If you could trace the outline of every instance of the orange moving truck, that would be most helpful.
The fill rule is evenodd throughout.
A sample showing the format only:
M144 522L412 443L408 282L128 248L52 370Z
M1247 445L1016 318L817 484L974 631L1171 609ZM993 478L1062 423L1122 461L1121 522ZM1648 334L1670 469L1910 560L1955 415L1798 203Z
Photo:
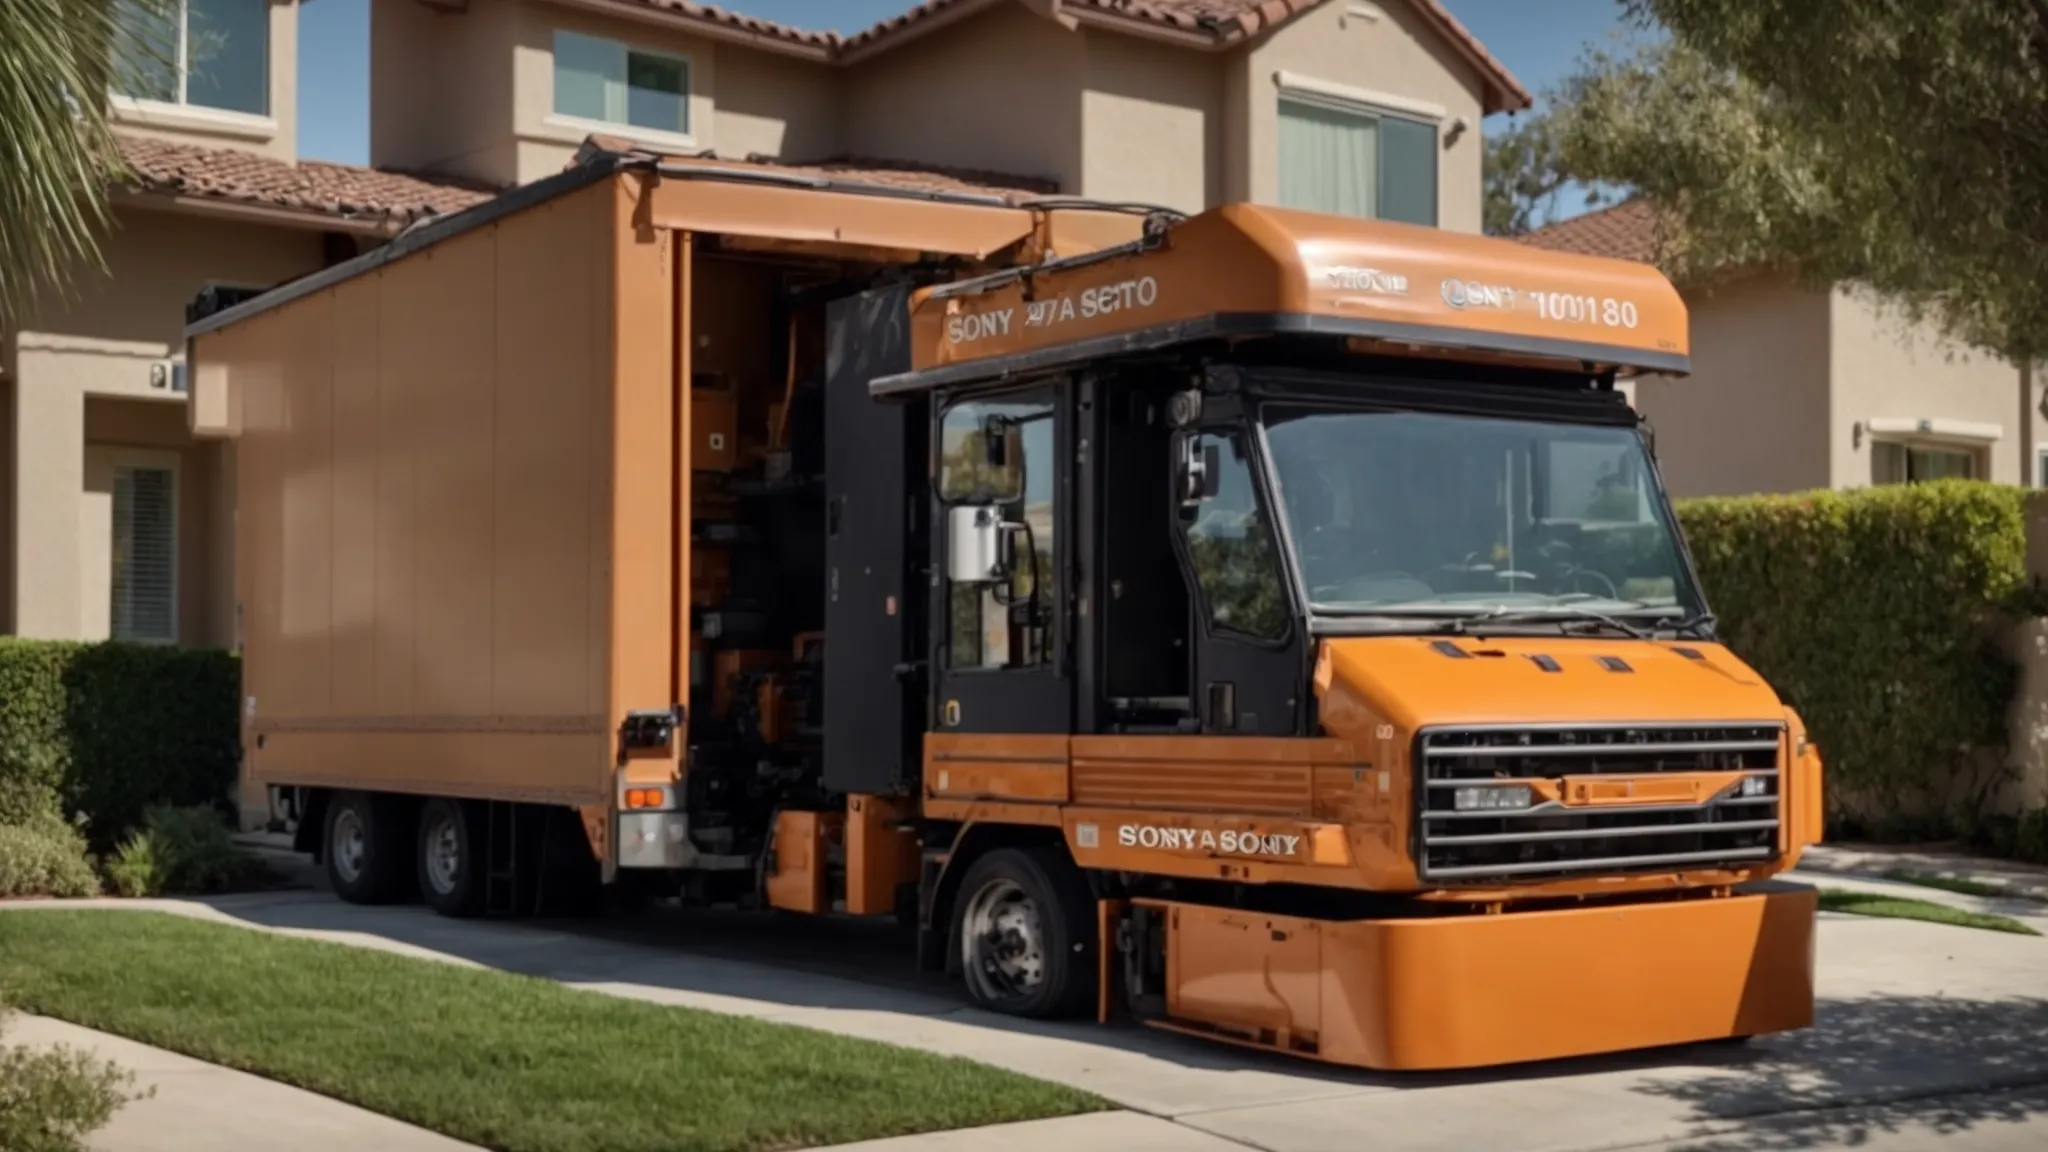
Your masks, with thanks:
M1798 1029L1812 1021L1815 893L1776 879L1821 832L1821 762L1791 707L1720 643L1640 426L1616 379L1688 369L1685 309L1653 269L1408 226L1235 204L1192 216L1079 202L1019 204L590 148L580 166L332 269L194 320L189 343L195 427L236 441L246 779L353 902L420 898L447 915L526 914L616 894L903 920L922 964L958 972L976 1003L1013 1015L1096 1014L1369 1069L1469 1067Z

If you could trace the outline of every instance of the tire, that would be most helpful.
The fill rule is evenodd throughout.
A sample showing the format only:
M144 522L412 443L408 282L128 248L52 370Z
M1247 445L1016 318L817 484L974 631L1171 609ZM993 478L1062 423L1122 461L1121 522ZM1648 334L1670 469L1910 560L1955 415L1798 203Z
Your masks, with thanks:
M953 937L970 997L978 1006L1007 1015L1046 1019L1076 1015L1095 1007L1098 943L1095 938L1093 898L1081 873L1059 848L1002 848L975 859L964 876L953 906Z
M418 884L424 902L440 915L458 918L473 918L483 912L485 889L484 865L480 855L481 844L475 828L475 806L444 798L433 798L422 806L416 835Z
M333 891L344 901L362 906L395 903L406 896L406 839L398 824L396 808L388 799L359 792L341 792L329 797L324 815L323 854L328 881Z

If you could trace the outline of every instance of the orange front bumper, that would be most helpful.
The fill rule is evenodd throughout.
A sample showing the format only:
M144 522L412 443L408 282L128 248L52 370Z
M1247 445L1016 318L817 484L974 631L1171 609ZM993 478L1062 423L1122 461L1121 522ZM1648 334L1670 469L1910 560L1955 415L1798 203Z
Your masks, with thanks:
M1459 1069L1570 1057L1797 1029L1813 1022L1815 890L1773 882L1729 896L1427 919L1332 921L1272 916L1187 904L1145 902L1166 917L1166 1018L1154 1024L1378 1071Z

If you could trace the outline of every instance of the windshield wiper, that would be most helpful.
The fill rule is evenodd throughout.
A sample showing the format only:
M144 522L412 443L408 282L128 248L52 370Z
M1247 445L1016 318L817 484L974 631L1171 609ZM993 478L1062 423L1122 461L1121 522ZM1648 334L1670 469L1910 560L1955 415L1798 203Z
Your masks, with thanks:
M1574 624L1582 628L1611 628L1637 639L1652 639L1651 634L1614 616L1582 609L1557 610L1499 608L1473 615L1450 618L1436 622L1425 630L1425 634L1466 634L1474 624L1511 624L1541 622L1558 624L1560 629L1569 632Z
M1668 628L1679 634L1690 633L1702 639L1713 639L1712 629L1716 623L1716 618L1711 612L1702 612L1692 616L1675 620L1669 617L1660 617L1655 623L1662 628Z

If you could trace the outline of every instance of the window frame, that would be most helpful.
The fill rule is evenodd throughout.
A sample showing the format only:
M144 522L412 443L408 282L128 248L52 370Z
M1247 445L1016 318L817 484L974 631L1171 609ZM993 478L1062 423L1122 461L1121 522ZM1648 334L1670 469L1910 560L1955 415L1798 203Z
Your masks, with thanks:
M182 588L181 583L184 480L181 456L173 450L118 449L108 460L109 494L109 526L113 534L108 543L108 639L114 642L175 648L183 642L181 622ZM124 636L119 633L119 616L115 606L118 593L115 571L119 534L117 489L122 474L138 471L164 472L169 478L167 611L168 633L162 637Z
M1239 420L1199 424L1176 431L1170 440L1168 486L1174 518L1171 528L1174 548L1189 584L1190 603L1197 609L1205 638L1227 639L1258 648L1281 649L1293 642L1300 610L1296 602L1294 578L1290 570L1273 497L1266 484L1263 429ZM1190 439L1198 444L1209 436L1235 442L1247 477L1254 506L1260 514L1281 611L1281 627L1274 635L1264 636L1220 621L1193 554L1193 544L1182 517L1183 509L1173 488L1177 483L1181 445Z
M1871 439L1870 483L1872 487L1929 482L1912 478L1912 459L1915 454L1936 454L1961 457L1968 461L1968 474L1959 479L1978 481L1987 480L1989 471L1988 444L1880 435ZM1901 473L1896 479L1879 477L1879 453L1887 450L1896 450Z
M107 93L110 107L125 119L171 128L192 127L255 139L269 139L279 130L275 107L275 39L270 2L263 0L263 35L261 52L263 111L255 112L190 103L189 29L191 0L177 0L177 34L175 71L177 92L174 100L135 96L120 92L110 76ZM118 8L110 18L117 29L127 22Z
M579 138L592 132L624 137L640 143L695 148L698 138L696 110L693 105L696 75L693 55L686 52L653 48L616 36L597 34L571 28L555 27L550 35L550 95L545 123L574 132ZM602 43L621 52L629 77L632 59L635 55L678 65L682 73L681 102L684 120L680 130L636 125L627 120L615 121L566 112L561 109L559 50L564 35Z
M1287 108L1291 104L1371 122L1375 127L1373 215L1360 218L1402 223L1416 222L1391 220L1383 214L1387 173L1383 135L1378 128L1390 119L1429 128L1431 135L1431 198L1429 227L1442 228L1443 211L1443 179L1442 158L1445 121L1452 119L1447 108L1427 102L1281 71L1273 74L1277 91L1274 109L1274 160L1275 202L1285 206L1279 187L1286 161L1279 129Z
M938 598L944 629L937 638L946 676L1033 673L1064 674L1069 646L1074 642L1066 608L1067 569L1071 536L1070 486L1059 465L1064 437L1063 377L1041 377L996 391L980 391L949 397L933 407L932 497L944 517L944 510L984 502L946 497L944 431L948 416L961 407L1010 404L1043 405L1052 445L1049 456L1053 462L1050 578L1043 600L1048 634L1037 662L963 665L955 662L954 582L941 573L944 594ZM1028 472L1015 500L994 502L1000 507L1028 504ZM1039 582L1034 568L1034 587Z

